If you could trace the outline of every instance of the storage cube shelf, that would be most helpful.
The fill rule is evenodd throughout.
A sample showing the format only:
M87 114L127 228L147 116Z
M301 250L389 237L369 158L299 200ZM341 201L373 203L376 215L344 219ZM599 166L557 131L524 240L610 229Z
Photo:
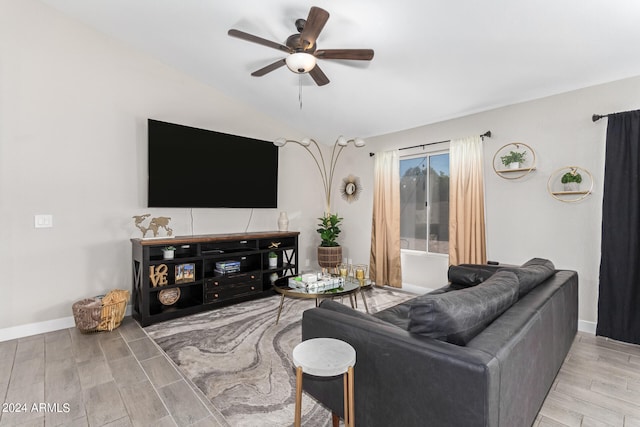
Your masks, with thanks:
M270 276L275 272L279 277L298 274L298 232L256 232L245 233L187 236L163 239L132 239L133 290L132 294L133 316L142 326L228 305L273 294ZM162 248L173 245L176 249L173 259L163 259ZM269 268L269 252L276 252L278 262L276 268ZM177 288L170 299L160 299L161 291ZM166 304L173 301L179 292L176 302Z

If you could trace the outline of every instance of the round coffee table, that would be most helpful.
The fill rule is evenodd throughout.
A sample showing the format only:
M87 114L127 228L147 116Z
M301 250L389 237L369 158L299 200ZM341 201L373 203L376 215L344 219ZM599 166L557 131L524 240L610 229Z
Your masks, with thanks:
M354 303L353 296L359 293L362 297L367 312L368 314L368 307L364 293L360 293L361 287L359 282L352 278L347 278L343 286L337 288L326 290L310 290L302 288L293 288L288 285L289 278L295 276L287 276L279 279L274 282L273 288L277 293L281 294L281 299L276 320L276 324L278 324L284 302L285 297L298 298L315 299L317 307L320 299L327 298L332 298L349 295L351 306L354 309Z

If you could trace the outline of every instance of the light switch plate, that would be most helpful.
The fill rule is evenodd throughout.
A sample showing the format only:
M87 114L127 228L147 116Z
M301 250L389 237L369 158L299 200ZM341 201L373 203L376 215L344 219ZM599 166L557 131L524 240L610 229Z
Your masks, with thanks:
M53 226L53 216L49 214L36 214L38 215L34 215L34 224L35 228L52 228Z

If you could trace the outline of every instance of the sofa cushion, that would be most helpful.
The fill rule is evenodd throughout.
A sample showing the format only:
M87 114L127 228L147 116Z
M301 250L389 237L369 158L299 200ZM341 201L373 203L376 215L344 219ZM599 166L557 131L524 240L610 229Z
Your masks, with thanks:
M507 271L500 271L479 285L451 292L439 294L426 294L414 299L409 312L409 332L446 341L458 345L464 345L513 304L517 301L519 288L517 274Z
M448 279L451 284L455 285L459 285L459 287L468 287L477 285L483 282L494 274L496 271L486 270L478 267L460 266L451 265L448 270Z
M539 258L534 258L524 263L521 267L499 269L499 271L510 271L515 273L518 277L520 285L519 293L519 297L523 296L555 273L555 266L550 260Z

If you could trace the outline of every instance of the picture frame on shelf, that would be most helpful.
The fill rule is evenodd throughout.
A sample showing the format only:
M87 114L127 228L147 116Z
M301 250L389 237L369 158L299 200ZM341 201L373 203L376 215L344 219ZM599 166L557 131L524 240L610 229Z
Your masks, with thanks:
M175 266L175 283L178 284L193 282L195 281L195 263L185 263L181 264Z

